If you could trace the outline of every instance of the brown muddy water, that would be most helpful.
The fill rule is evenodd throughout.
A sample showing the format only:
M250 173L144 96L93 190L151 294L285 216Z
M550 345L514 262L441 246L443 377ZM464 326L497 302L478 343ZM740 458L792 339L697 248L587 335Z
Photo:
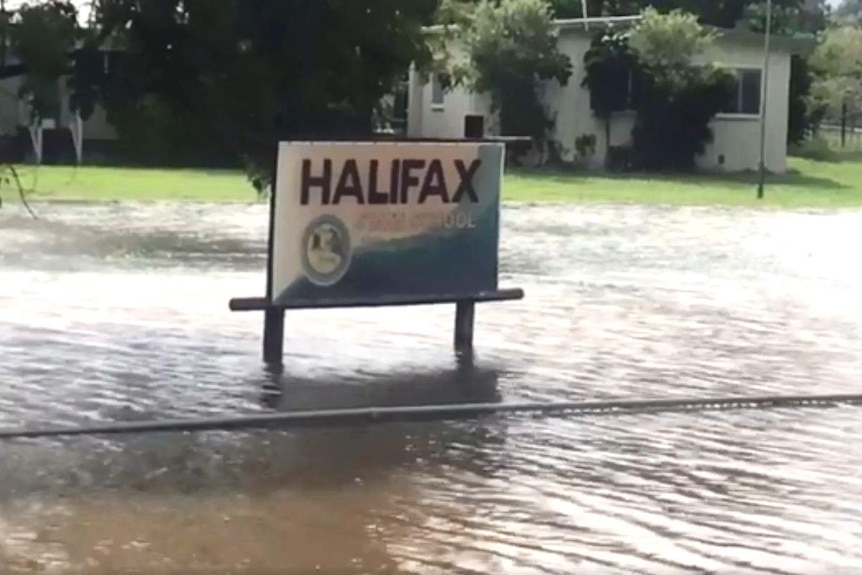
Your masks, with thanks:
M449 346L453 310L447 307L295 312L288 315L287 368L280 376L266 373L259 363L260 316L229 313L229 297L262 295L266 214L263 206L79 204L38 207L43 220L33 221L7 206L0 214L0 425L38 425L258 412L275 409L477 401L554 400L789 393L862 392L861 212L799 212L595 206L507 207L504 211L501 285L524 287L525 301L479 308L476 357L456 359ZM0 571L12 573L562 573L862 573L862 412L856 408L559 419L489 418L478 422L387 426L357 430L147 436L0 443Z

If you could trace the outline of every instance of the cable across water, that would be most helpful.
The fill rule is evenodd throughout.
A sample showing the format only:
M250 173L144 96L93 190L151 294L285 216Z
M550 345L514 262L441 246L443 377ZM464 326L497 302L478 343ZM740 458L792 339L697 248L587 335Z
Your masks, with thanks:
M802 408L822 408L862 404L862 394L833 394L829 395L803 395L665 399L514 403L486 403L331 409L202 418L104 423L73 427L35 428L14 428L0 429L0 440L74 436L114 435L148 433L222 431L242 431L260 429L298 430L317 428L351 427L397 423L474 420L485 416L527 414L544 417L573 417L740 410L753 409Z

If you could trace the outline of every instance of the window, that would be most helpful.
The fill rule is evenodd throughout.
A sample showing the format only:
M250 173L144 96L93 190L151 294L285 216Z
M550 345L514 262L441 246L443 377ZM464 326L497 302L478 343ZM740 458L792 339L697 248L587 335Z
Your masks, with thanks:
M435 108L441 108L444 103L444 96L445 96L441 80L438 75L434 74L431 79L431 105Z
M733 94L731 99L722 111L730 114L759 115L761 106L761 70L757 69L742 69L737 71L737 77Z
M623 65L604 72L605 94L601 95L602 99L601 104L616 112L630 111L635 109L643 96L644 84L644 77L642 72L627 65ZM595 98L600 97L590 92L590 101L591 109L595 110L598 103Z
M391 127L396 133L403 134L406 130L409 111L409 83L401 81L396 87L393 96L391 114L389 120Z

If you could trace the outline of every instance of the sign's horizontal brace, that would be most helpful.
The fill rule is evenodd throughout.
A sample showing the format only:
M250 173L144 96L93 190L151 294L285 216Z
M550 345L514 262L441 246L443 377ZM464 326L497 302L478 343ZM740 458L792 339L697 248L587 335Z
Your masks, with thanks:
M469 138L415 138L381 137L364 139L348 138L341 139L328 137L319 139L313 139L306 138L281 142L285 144L297 145L301 144L322 145L352 145L397 144L401 143L406 144L475 144L479 143L528 144L533 142L532 138L520 136L501 136L497 137Z
M519 288L506 289L468 294L442 294L375 297L356 299L332 299L298 300L282 303L274 303L263 297L241 298L234 298L229 301L230 310L237 312L262 311L273 309L295 310L302 309L321 309L394 306L427 305L465 302L480 303L519 300L524 298L524 291Z

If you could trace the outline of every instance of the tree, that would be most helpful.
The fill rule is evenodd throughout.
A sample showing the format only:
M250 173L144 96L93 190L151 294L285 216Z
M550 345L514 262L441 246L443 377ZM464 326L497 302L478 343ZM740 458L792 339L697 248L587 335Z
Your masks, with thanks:
M48 117L56 117L60 109L60 80L68 73L70 65L70 55L82 33L77 26L77 11L71 2L53 0L36 4L23 4L16 11L8 29L10 44L13 52L24 66L25 74L18 96L30 103L30 110L33 121Z
M632 133L632 153L621 168L634 167L647 170L688 170L694 168L696 156L703 153L712 136L709 124L730 98L734 80L732 74L715 66L696 64L696 59L703 55L714 39L714 34L701 26L694 15L678 11L662 14L651 7L643 11L643 18L628 32L613 34L599 33L586 60L588 79L595 113L600 117L630 106L637 113ZM637 80L637 91L628 102L614 102L613 91L628 93L616 85L621 79L627 83L629 78ZM618 161L614 155L608 154L609 167Z
M538 91L540 82L552 80L566 85L571 74L571 61L558 50L557 33L553 24L553 17L546 0L503 0L498 3L486 0L478 5L467 22L460 26L457 36L465 50L467 62L455 62L452 68L454 80L476 92L490 94L492 111L498 114L502 135L529 136L540 146L547 142L547 133L554 123L547 116Z
M835 11L834 16L835 20L843 24L858 25L862 22L862 0L842 0Z
M677 10L695 15L701 25L725 28L735 28L740 21L753 30L762 30L765 19L766 0L584 0L547 0L556 19L584 18L584 3L589 17L607 17L636 15L648 8L653 8L662 14ZM812 11L807 0L773 0L773 33L785 33L803 31L814 32L824 28L829 9L826 0L816 0L816 8ZM449 17L454 13L469 14L481 0L442 0L441 14ZM858 3L862 7L862 0L845 0Z
M727 28L733 28L738 21L748 19L747 8L762 5L764 1L750 0L587 0L588 16L621 16L637 14L648 8L653 8L662 14L677 10L695 15L701 24ZM583 18L582 0L549 0L557 18ZM800 8L802 0L773 0L776 11L790 10L795 11Z
M676 10L664 15L658 13L655 9L649 8L643 12L643 18L630 34L629 43L637 58L638 64L643 70L645 79L642 96L636 104L637 117L631 134L640 167L649 170L689 170L694 168L696 157L704 152L706 144L712 140L711 121L729 100L734 84L734 76L728 72L711 64L703 65L695 63L713 43L716 35L700 26L695 16Z
M613 115L627 109L629 105L630 83L636 70L636 60L628 44L628 37L627 33L603 32L594 37L589 48L584 57L584 63L586 74L581 84L590 91L590 106L594 115L603 122L605 134L605 158L610 157L611 132Z
M810 96L813 83L813 77L808 58L798 55L792 55L791 62L789 94L788 133L788 143L797 145L802 143L811 131L811 129L819 123L821 108L811 105Z
M374 110L413 62L423 63L429 56L421 28L432 20L438 0L171 0L102 0L96 7L95 21L100 36L86 47L92 55L108 40L122 47L123 53L110 75L82 63L76 75L77 106L88 109L93 100L104 103L109 111L155 98L175 117L199 131L199 138L224 142L237 157L245 158L258 186L265 186L279 139L371 135Z
M629 46L636 52L639 62L649 70L654 81L672 87L686 81L686 75L692 66L692 60L704 54L706 50L715 40L715 34L705 30L699 24L695 15L678 10L663 15L653 8L648 8L643 13L643 18L629 34Z
M457 24L461 25L468 22L472 14L475 10L480 0L442 0L435 15L435 22L439 24Z
M842 115L848 111L854 112L862 109L862 28L844 26L826 30L811 59L811 65L815 74L815 79L811 89L811 104L816 109L821 109L834 117Z

